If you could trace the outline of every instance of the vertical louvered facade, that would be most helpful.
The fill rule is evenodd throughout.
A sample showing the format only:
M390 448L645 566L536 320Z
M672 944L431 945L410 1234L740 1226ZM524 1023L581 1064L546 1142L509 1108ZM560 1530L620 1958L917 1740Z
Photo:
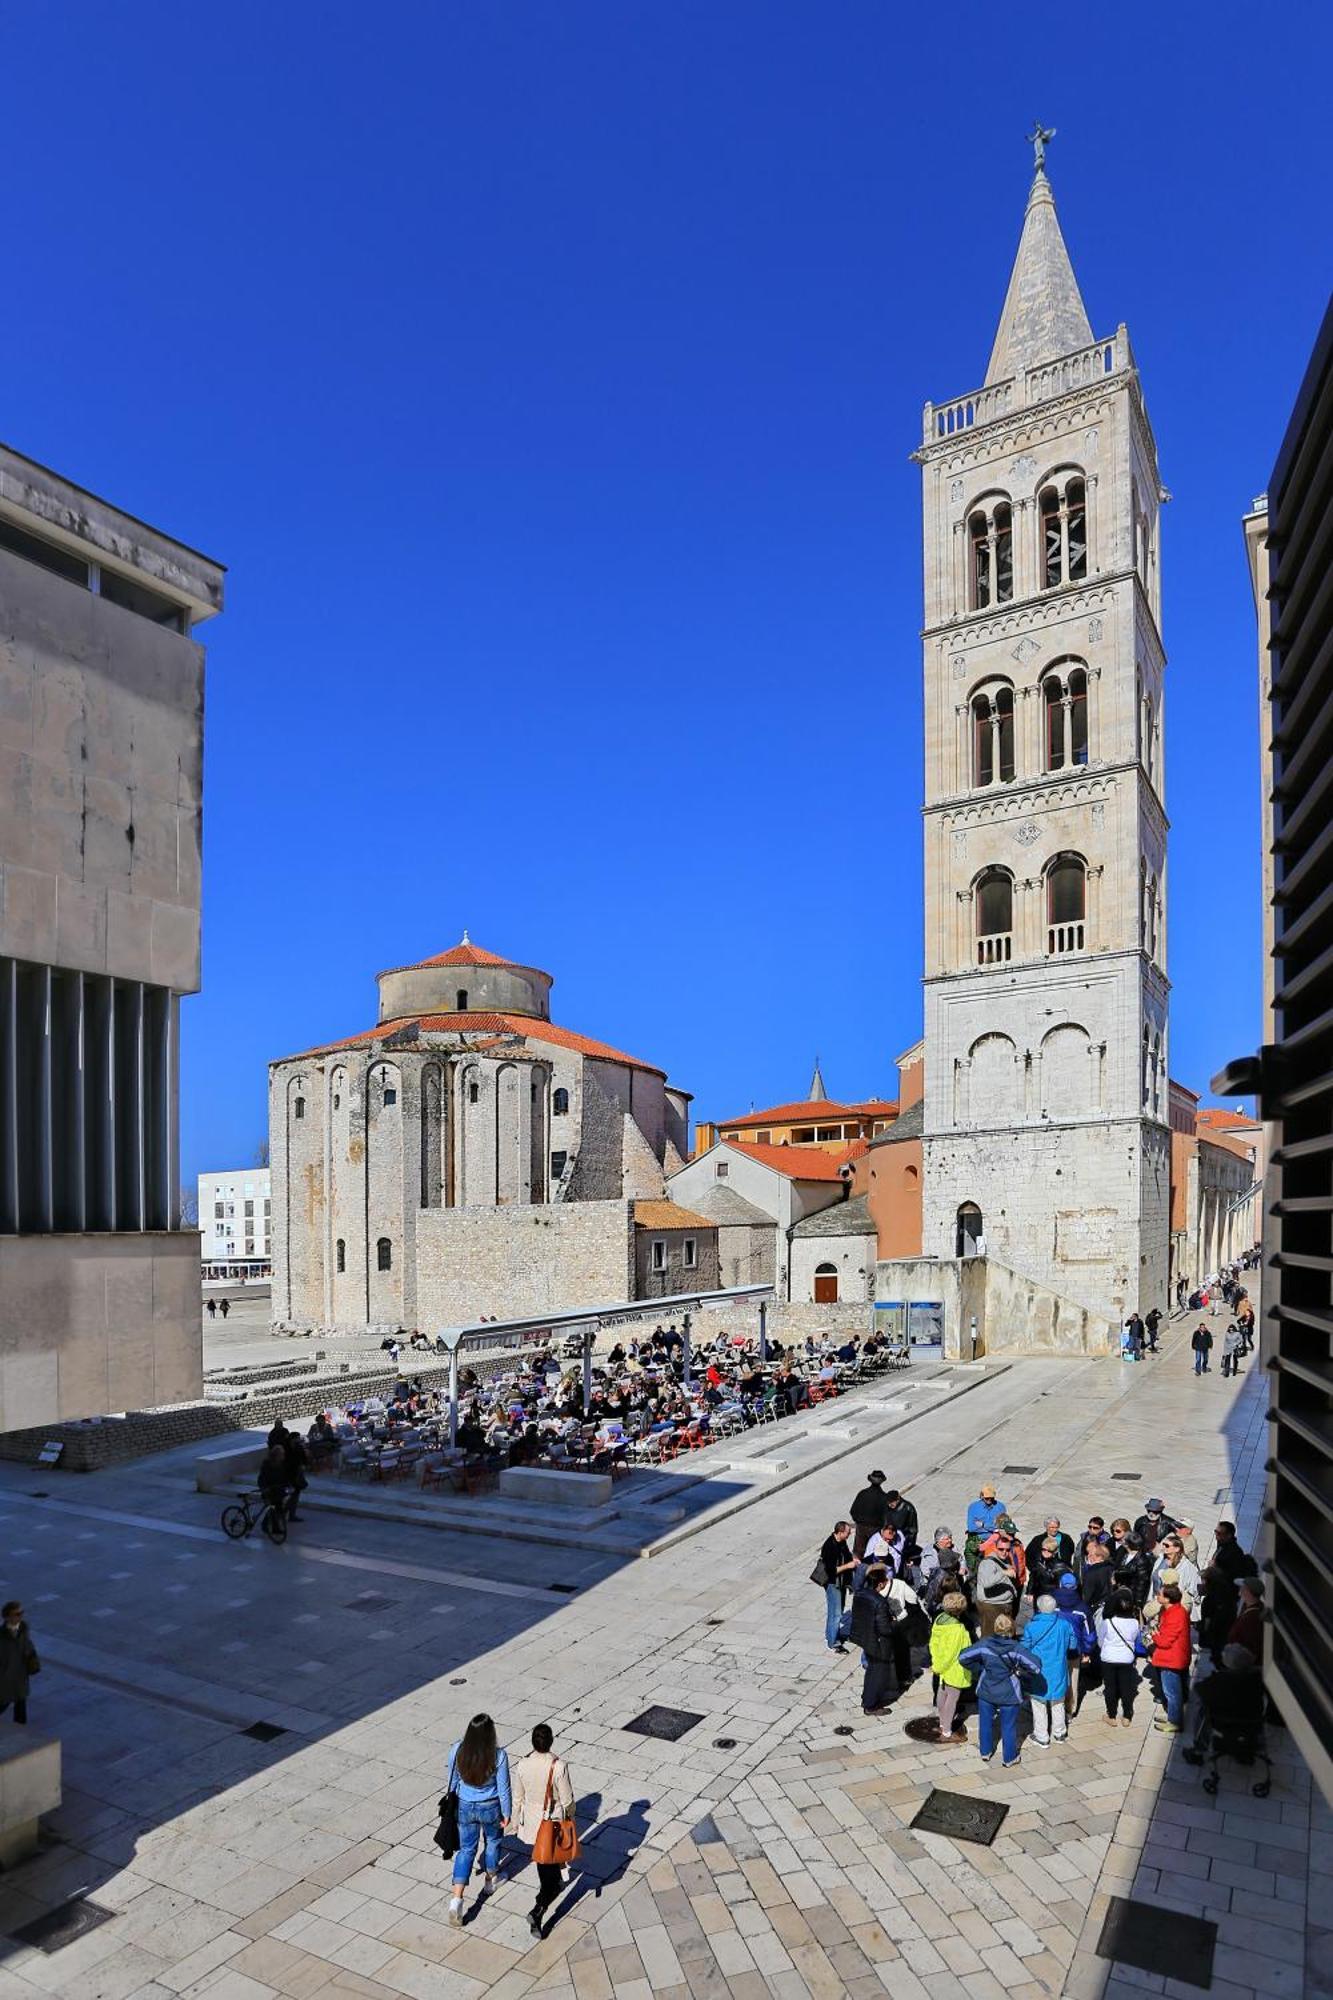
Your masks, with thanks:
M1256 1091L1273 1140L1266 1200L1263 1351L1271 1382L1271 1444L1267 1520L1271 1613L1266 1664L1272 1693L1326 1795L1333 1798L1333 306L1327 314L1270 482L1266 544L1256 567L1256 595L1266 594L1269 617L1272 883L1271 1039L1256 1061L1236 1064L1214 1082L1219 1091Z

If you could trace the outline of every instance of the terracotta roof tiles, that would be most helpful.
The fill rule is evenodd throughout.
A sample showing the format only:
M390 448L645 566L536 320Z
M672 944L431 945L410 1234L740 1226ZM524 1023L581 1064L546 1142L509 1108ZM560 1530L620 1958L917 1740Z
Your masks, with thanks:
M634 1226L661 1231L666 1231L690 1228L709 1230L716 1228L716 1222L695 1211L684 1208L669 1199L641 1199L633 1201Z
M590 1057L662 1075L663 1071L609 1045L538 1018L514 1014L470 1011L406 1017L381 1023L362 1032L320 1045L279 1060L286 1061L309 1059L343 1049L376 1046L414 1028L432 1033L509 1035L562 1048Z

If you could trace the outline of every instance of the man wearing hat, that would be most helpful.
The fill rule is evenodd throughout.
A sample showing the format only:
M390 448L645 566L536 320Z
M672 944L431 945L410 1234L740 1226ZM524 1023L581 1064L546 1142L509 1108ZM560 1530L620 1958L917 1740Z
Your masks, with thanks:
M888 1518L887 1500L884 1491L887 1475L881 1470L873 1470L868 1475L868 1484L857 1493L848 1511L854 1526L854 1552L858 1560L864 1558L867 1543L872 1535L884 1529Z
M1166 1514L1164 1502L1160 1497L1149 1497L1145 1511L1134 1523L1133 1532L1139 1539L1145 1550L1152 1551L1178 1525L1174 1519Z
M992 1534L1001 1517L1006 1511L1004 1504L997 1499L995 1486L988 1482L981 1487L979 1497L970 1503L966 1519L965 1562L970 1570L975 1570L981 1544Z

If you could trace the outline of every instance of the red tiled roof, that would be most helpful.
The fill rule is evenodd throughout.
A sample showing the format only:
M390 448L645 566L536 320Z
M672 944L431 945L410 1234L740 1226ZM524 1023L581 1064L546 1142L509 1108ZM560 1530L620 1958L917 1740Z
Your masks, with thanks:
M419 967L475 966L505 967L517 963L476 946L467 940L445 952L419 961Z
M866 1146L864 1141L854 1141L847 1147L834 1150L813 1146L773 1145L750 1141L737 1142L736 1150L748 1159L752 1158L790 1178L820 1181L835 1181L841 1179L839 1168Z
M512 1035L556 1046L588 1056L665 1076L662 1070L601 1042L541 1019L514 1014L470 1011L431 1015L410 1016L378 1024L371 1029L299 1052L280 1061L307 1059L346 1048L374 1046L412 1026L433 1033Z
M715 1120L716 1130L735 1129L781 1124L842 1122L859 1117L881 1117L898 1113L897 1100L869 1100L852 1104L844 1104L826 1100L812 1100L779 1106L737 1117Z
M1252 1117L1245 1114L1233 1112L1219 1107L1201 1107L1197 1113L1198 1123L1219 1129L1234 1129L1238 1128L1257 1129L1257 1121Z

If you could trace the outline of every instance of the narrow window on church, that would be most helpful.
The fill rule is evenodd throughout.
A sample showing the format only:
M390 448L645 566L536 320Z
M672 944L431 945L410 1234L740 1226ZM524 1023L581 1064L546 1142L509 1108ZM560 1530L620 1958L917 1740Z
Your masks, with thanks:
M1069 580L1081 580L1087 576L1086 488L1082 479L1070 479L1066 491L1068 570Z
M293 1115L295 1120L303 1120L305 1116L305 1098L299 1095L295 1097L293 1107Z
M550 1172L552 1181L558 1180L563 1173L567 1162L567 1153L563 1151L556 1151L551 1154L550 1161Z
M1154 713L1152 697L1150 693L1144 696L1141 733L1143 746L1142 759L1145 771L1150 778L1154 778Z
M1150 956L1155 959L1157 955L1158 893L1157 879L1155 875L1149 878L1147 894L1147 948Z
M995 595L997 603L1011 601L1013 594L1012 510L1006 503L995 508L994 522L995 544Z
M392 1269L392 1248L390 1239L382 1237L377 1240L377 1269L381 1272L386 1272Z
M982 965L1005 962L1011 957L1013 884L1011 876L1003 869L995 868L985 872L978 880L975 890L977 962Z
M1051 588L1063 582L1060 511L1060 497L1055 487L1046 487L1040 495L1040 508L1043 588Z
M1053 955L1084 950L1086 896L1086 866L1077 856L1062 856L1053 861L1047 872L1048 952Z
M469 997L467 989L458 989L456 992L456 1011L467 1011Z
M1145 1106L1149 1103L1150 1089L1151 1051L1149 1028L1145 1023L1142 1039L1142 1100Z
M396 1104L397 1098L397 1093L396 1088L386 1085L383 1092L383 1104L388 1107Z
M998 774L1001 782L1011 782L1015 775L1014 699L1012 689L1002 688L996 696L995 709L998 722Z
M335 1246L335 1269L338 1274L345 1274L345 1239L337 1239Z
M1141 856L1140 865L1139 896L1139 931L1141 948L1147 949L1148 930L1147 919L1147 861Z
M991 716L991 705L988 696L978 695L972 703L973 751L973 787L989 786L994 780L994 746Z
M990 552L988 522L985 512L979 511L970 516L968 526L970 552L969 556L971 588L970 593L971 607L975 609L986 608L991 602Z
M1072 766L1087 766L1089 753L1088 732L1088 688L1086 672L1081 668L1070 672L1068 684L1069 712L1069 761Z
M479 1101L480 1093L480 1088L478 1083L474 1081L469 1084L469 1103L476 1105Z
M554 1115L564 1115L568 1113L569 1107L569 1093L566 1087L556 1088L553 1094L552 1108Z
M1064 713L1061 684L1057 676L1051 676L1043 682L1045 755L1045 767L1048 772L1063 769L1065 759L1064 736Z

